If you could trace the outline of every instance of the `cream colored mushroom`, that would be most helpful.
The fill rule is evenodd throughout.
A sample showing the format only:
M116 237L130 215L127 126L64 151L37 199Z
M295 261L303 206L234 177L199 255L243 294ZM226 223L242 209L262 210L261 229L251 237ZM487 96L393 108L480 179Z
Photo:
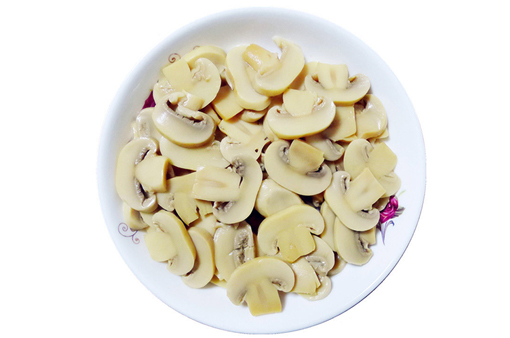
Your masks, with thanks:
M304 82L306 90L315 92L320 96L330 97L336 105L352 105L365 96L370 88L370 82L368 77L362 74L359 74L349 78L342 66L338 68L331 65L320 64L317 68L317 72L320 72L319 68L331 66L330 71L334 73L325 82L326 87L321 83L317 82L316 79L320 81L320 79L311 75L306 76ZM328 77L327 76L323 76L323 80ZM324 70L321 74L326 74Z
M303 202L299 196L289 190L284 188L271 179L263 180L258 193L255 205L255 209L264 217L268 217L293 205L303 204Z
M216 112L222 119L227 120L233 117L242 111L244 108L237 103L235 94L233 90L227 85L221 87L218 94L212 102L213 107Z
M335 221L334 230L335 244L336 250L343 260L351 264L360 265L364 265L370 260L373 255L372 251L369 247L369 242L360 235L360 232L351 230L346 226L337 218Z
M335 161L341 158L344 153L344 148L340 145L332 141L328 138L321 134L316 134L309 136L305 137L305 142L323 152L323 156L325 160L331 161Z
M394 195L400 188L401 183L400 179L394 172L397 162L397 157L384 142L380 142L373 145L365 139L357 139L350 143L345 152L344 161L345 170L350 174L352 178L356 178L365 168L369 168L370 170L385 190L383 197L388 197Z
M300 294L311 294L315 293L318 287L320 287L320 282L318 277L314 269L308 261L303 257L301 257L294 262L290 264L290 268L291 267L295 275L295 281L294 288L290 291Z
M354 106L336 106L335 116L332 122L327 129L325 129L322 133L323 136L335 142L340 141L345 141L351 136L356 134L356 126L355 113Z
M208 59L204 58L200 58L194 61L194 66L191 70L186 60L182 59L178 60L163 68L162 71L166 78L170 87L176 91L185 91L204 99L201 108L203 108L208 105L216 96L221 86L221 77L215 64Z
M244 221L240 223L232 225L227 225L219 223L213 237L215 248L215 263L217 270L217 275L219 279L228 281L234 270L241 265L251 259L255 258L255 251L253 233L250 225Z
M287 156L289 161L289 165L301 174L305 174L309 172L314 172L318 170L321 166L324 161L324 153L320 150L314 147L303 141L297 139L292 141L289 147Z
M135 166L135 177L142 185L145 191L158 192L165 192L167 189L167 174L172 171L170 163L167 157L155 155L157 156L154 156L145 157L139 164Z
M264 158L264 162L265 170L274 181L284 187L300 195L310 196L318 194L324 191L330 184L332 175L331 171L327 165L323 163L317 171L310 172L303 174L290 165L288 155L290 143L281 139L270 144L266 150Z
M333 233L334 223L336 216L334 212L331 209L325 200L320 207L320 212L324 220L325 227L323 232L321 233L320 238L324 240L328 244L332 250L335 250Z
M133 124L133 132L134 138L151 138L158 141L162 136L158 131L153 122L152 115L154 108L153 107L149 108L146 108L140 111L135 120Z
M385 190L368 168L365 168L357 177L350 182L350 186L344 195L345 199L353 211L369 210L377 200L385 194Z
M266 257L258 257L247 262L236 269L227 283L227 295L231 302L236 305L240 305L243 301L246 302L252 315L256 316L271 313L281 312L281 303L278 291L288 292L293 288L295 281L294 273L288 264L277 258L265 256Z
M348 263L340 257L336 251L336 247L334 247L335 253L335 264L328 274L330 277L335 275L341 272L345 267Z
M316 273L321 276L326 276L329 272L335 265L335 256L333 250L326 241L317 236L313 236L315 243L315 250L303 257L305 260L310 263Z
M373 208L368 210L354 211L346 200L345 195L350 186L350 175L344 171L338 171L333 174L333 178L331 184L325 191L325 199L329 206L340 220L349 228L356 231L365 231L375 226L379 220L380 215L379 210Z
M271 102L270 98L257 92L252 86L250 78L247 71L248 67L243 58L243 54L246 50L248 46L238 46L233 48L228 52L226 57L227 75L227 79L236 96L237 102L239 105L246 109L250 109L259 111L265 109Z
M219 47L210 45L200 46L195 48L191 51L185 54L181 59L185 60L192 69L196 67L196 63L200 58L205 58L212 62L216 66L221 77L225 79L226 63L226 52Z
M227 224L232 224L240 222L246 219L251 213L254 207L258 191L262 181L262 172L259 163L251 157L244 155L238 155L232 159L232 170L241 177L241 182L239 186L239 193L238 197L227 202L215 202L213 206L213 213L220 222Z
M200 228L191 228L187 231L192 240L196 250L196 259L193 268L187 273L181 277L184 283L191 288L201 288L207 285L211 280L214 275L215 270L214 253L214 243L211 234L205 230Z
M229 164L229 162L223 158L220 149L220 143L221 142L214 140L198 148L188 148L180 146L165 138L160 139L160 151L162 155L166 157L171 161L172 165L181 168L196 171L199 166L212 166L220 168L226 168Z
M317 289L313 294L301 294L301 296L308 300L313 301L321 300L328 296L331 292L332 288L332 283L331 279L327 276L319 276L319 279L320 285Z
M245 155L251 157L256 160L259 158L265 145L270 142L269 139L263 131L262 131L255 135L246 143L241 142L234 139L229 136L223 138L220 143L220 151L224 159L228 161L232 161L235 156L241 155Z
M223 169L210 166L198 168L195 177L195 181L191 193L194 198L209 201L218 201L222 202L239 199L240 191L239 187L241 180L241 176L227 169Z
M160 206L167 211L171 211L175 210L181 219L187 224L189 224L199 218L197 210L199 201L192 197L191 193L193 185L195 182L195 177L196 173L187 174L187 175L177 176L169 179L168 184L169 188L168 192L162 193L157 193L157 201Z
M215 217L212 213L212 205L211 208L211 213L209 214L205 214L205 215L201 213L199 214L199 218L191 223L190 224L189 226L203 229L210 233L213 237L216 230L217 221Z
M298 115L295 116L286 111L285 106L276 106L271 108L268 112L266 118L271 129L279 138L286 139L294 139L316 134L326 129L331 123L335 116L335 106L329 98L325 97L319 97L315 102L313 107L308 114Z
M135 177L135 173L136 167L145 157L154 155L158 148L156 143L153 139L147 138L135 139L126 144L121 150L118 156L116 165L115 178L116 191L121 199L132 208L138 211L151 212L157 207L156 199L156 195L153 194L149 196L144 192L140 183Z
M259 244L263 251L269 255L273 255L280 251L283 259L289 262L294 262L300 257L308 254L316 248L311 234L320 235L324 229L324 221L321 215L317 210L310 206L303 204L301 205L294 205L268 217L263 220L259 227L258 234L258 238Z
M317 71L318 62L314 61L311 62L307 62L304 66L301 72L292 83L289 87L291 89L301 90L305 90L304 81L307 75L316 75Z
M199 111L194 111L179 105L175 110L170 107L168 101L164 99L156 104L154 111L152 115L155 126L161 134L174 143L184 147L199 147L211 141L214 136L216 125L210 116Z
M361 101L354 105L357 131L356 132L357 137L365 139L376 137L382 134L386 130L387 124L387 117L386 112L382 103L375 95L367 94Z
M265 54L263 48L257 48L245 51L245 60L253 60L249 64L256 67L256 73L252 83L255 90L263 95L271 96L275 96L284 92L301 72L305 63L304 57L300 47L291 42L276 36L272 39L281 50L281 55L278 61L274 61L274 58L264 58Z
M147 248L152 259L158 262L165 262L171 259L177 255L177 250L173 242L172 236L168 234L159 229L155 229L155 230L147 232L144 236L144 240Z
M267 112L267 108L261 111L247 110L243 110L240 115L241 120L246 121L244 122L254 123L258 121L263 118L266 114Z
M135 210L128 205L127 203L123 202L123 217L124 221L128 226L130 229L137 230L141 230L146 228L150 226L149 225L143 220L139 211Z
M175 249L174 255L170 258L169 258L167 267L170 272L177 275L183 275L189 272L193 268L196 256L196 249L184 225L179 218L172 213L167 211L161 210L156 213L153 217L154 224L171 237L172 243Z

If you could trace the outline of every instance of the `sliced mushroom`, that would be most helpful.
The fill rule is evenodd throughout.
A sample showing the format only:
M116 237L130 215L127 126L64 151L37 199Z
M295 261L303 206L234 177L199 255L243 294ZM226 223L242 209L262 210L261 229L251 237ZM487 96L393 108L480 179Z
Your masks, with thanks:
M237 116L228 120L222 120L218 126L221 131L235 140L245 144L249 143L255 135L259 134L263 130L263 126L261 124L245 122Z
M146 108L141 111L137 116L133 125L134 138L151 138L155 140L160 140L161 136L154 124L152 117L152 114L154 110L152 106L151 108Z
M320 96L329 97L336 105L352 105L365 96L370 88L370 82L368 77L362 74L358 74L350 78L345 78L345 86L327 89L320 83L315 80L313 75L306 76L304 82L306 90L315 92ZM339 83L340 79L336 79L335 83ZM327 85L331 85L332 83L328 81Z
M333 230L336 217L335 213L331 209L326 201L321 204L320 211L323 218L325 226L323 231L320 236L330 247L333 250L335 250Z
M263 220L259 227L258 234L258 239L260 246L266 254L273 255L280 251L283 259L289 262L294 262L300 257L310 253L315 249L315 243L311 234L320 235L324 229L324 220L318 211L314 207L303 204L292 206L268 217Z
M295 281L294 288L290 291L300 294L311 294L315 293L317 289L320 285L319 279L314 269L308 261L303 257L301 257L294 262L290 264L290 268L291 267L295 275Z
M210 166L198 168L195 177L195 182L192 189L192 196L197 199L209 201L218 201L222 202L239 199L240 188L241 176L227 169L223 169Z
M254 207L258 191L262 181L262 172L259 163L251 157L244 155L237 155L232 161L232 171L241 176L241 182L239 188L239 193L238 197L227 202L215 202L213 208L213 213L220 222L227 224L232 224L240 222L246 219L251 213Z
M335 142L345 140L356 133L356 123L354 106L337 106L335 112L335 116L332 122L327 129L326 128L321 134Z
M214 234L213 238L215 246L215 263L217 270L217 275L219 279L228 281L233 271L242 264L255 257L255 251L253 235L251 227L247 222L243 222L233 225L227 225L219 223Z
M335 265L334 266L330 271L328 274L328 276L333 276L341 272L345 267L348 263L339 256L338 253L335 252ZM336 252L336 247L334 247L334 249Z
M205 58L212 62L216 66L221 77L225 79L226 63L226 52L219 47L210 45L196 47L181 58L186 61L190 68L195 68L198 59Z
M194 66L191 70L186 60L181 59L163 68L162 71L166 78L170 87L176 91L185 91L203 99L203 105L199 108L203 108L206 106L216 97L221 85L221 77L215 64L208 59L204 58L200 58L194 61Z
M152 259L158 262L165 262L171 259L177 255L177 249L174 244L171 235L168 234L159 229L155 229L154 231L148 231L144 236L144 240L147 248Z
M258 121L265 116L267 112L267 108L261 111L247 110L242 111L240 115L241 120L246 121L244 122L254 123Z
M318 62L314 61L305 64L301 72L292 83L289 88L299 90L305 90L304 82L305 78L309 75L313 75L316 76L317 72L317 70Z
M161 134L174 143L184 147L199 147L211 141L214 136L216 125L210 116L199 111L194 111L178 105L175 110L170 107L167 100L164 99L156 104L154 111L152 115L155 126Z
M300 195L309 196L315 195L324 191L330 184L332 175L331 171L327 165L323 163L317 171L310 172L303 174L293 168L289 163L288 155L289 147L289 142L282 140L278 140L270 144L266 150L264 160L265 170L274 181L284 187Z
M338 89L346 89L349 82L349 74L348 70L347 65L343 64L334 64L336 65L322 63L318 62L316 70L316 74L318 81L324 89L328 90L337 88Z
M360 232L351 230L346 226L337 218L335 222L334 231L335 242L336 250L343 260L351 264L360 265L366 264L371 258L373 254L372 250L368 247L369 243L364 240L360 235Z
M318 170L324 161L324 153L320 150L314 147L303 141L297 139L292 141L289 148L287 157L289 161L289 165L301 174L305 174L309 172L314 172Z
M160 206L167 211L171 211L175 210L181 219L187 224L189 224L199 218L197 213L198 204L197 200L192 197L191 193L193 185L195 182L195 177L196 173L187 174L187 175L176 176L168 180L169 191L164 193L157 193L157 201Z
M196 259L193 268L187 273L181 277L184 283L191 288L201 288L209 283L214 275L215 270L214 253L214 243L211 234L205 230L200 228L190 228L188 232L196 249Z
M311 111L307 114L295 116L286 111L284 106L273 106L268 112L266 118L271 129L279 138L286 139L294 139L316 134L326 129L331 123L335 116L335 106L329 98L323 97L319 97L316 101Z
M207 215L200 214L198 219L190 223L190 227L200 228L205 230L211 234L211 236L214 236L215 230L216 232L217 221L214 215L212 215L212 211L211 210L211 214L205 214Z
M123 205L123 215L124 221L128 226L130 229L137 230L141 230L146 228L150 226L142 219L140 212L131 208L128 204L124 202Z
M331 184L325 191L325 199L329 206L340 220L349 228L356 231L365 231L375 226L379 220L380 215L379 210L373 208L369 210L354 211L346 200L345 195L349 188L350 182L350 175L344 171L338 171L333 174L333 178Z
M310 114L317 100L317 94L313 92L309 91L289 89L283 93L282 97L284 106L286 111L290 114L294 116L298 116Z
M264 217L268 217L293 205L303 204L303 202L298 195L284 188L271 179L263 180L258 193L255 205L255 209Z
M132 208L139 211L149 212L155 210L157 206L156 199L156 195L148 195L142 188L141 184L135 177L136 166L147 156L152 156L158 149L156 142L152 139L148 138L140 138L131 141L123 147L118 156L116 166L115 179L116 189L120 198Z
M265 68L259 68L252 83L256 91L264 95L271 96L275 96L284 92L301 72L304 66L305 60L300 47L293 43L276 36L272 39L281 50L281 55L278 62L274 62ZM255 64L261 59L256 56ZM267 62L262 65L267 65Z
M250 109L259 111L265 109L270 103L270 98L257 92L252 86L250 78L247 71L248 67L243 58L243 54L246 50L248 46L238 46L233 48L228 52L226 57L227 75L227 79L236 96L237 102L239 105L246 109Z
M233 304L239 305L244 301L247 303L251 314L255 316L272 313L281 312L281 304L278 291L288 292L293 288L295 281L294 273L288 264L277 258L266 256L252 259L236 269L227 283L227 295Z
M361 101L354 105L356 120L356 127L357 129L356 134L358 138L366 139L376 137L382 134L386 130L387 124L387 117L386 112L382 103L375 95L367 94Z
M312 301L322 300L323 299L329 295L332 289L332 284L331 279L327 276L319 276L320 285L317 289L315 293L311 294L304 294L300 295L302 296L306 299Z
M223 138L220 143L220 151L224 158L228 161L232 161L235 156L241 155L245 155L253 158L256 160L259 158L265 145L270 142L269 139L263 131L256 134L246 143L241 142L234 139L229 136Z
M315 250L303 257L308 261L313 268L317 275L322 276L326 276L329 272L335 265L335 256L332 248L324 240L317 236L313 236L315 243Z
M161 156L156 155L156 156L145 157L139 164L135 166L135 178L141 183L144 190L154 192L165 192L167 189L167 175L170 169L171 172L171 166L167 157Z
M227 120L233 117L242 111L244 109L237 103L235 94L232 90L228 85L224 85L226 86L221 87L218 94L212 102L213 107L216 112L222 119Z
M170 272L177 275L183 275L189 272L193 268L196 256L196 249L184 225L179 218L172 213L167 211L161 210L156 213L153 217L154 224L171 237L172 243L175 249L175 254L170 258L169 258L167 267Z
M161 154L169 159L174 166L185 169L196 171L199 166L212 166L220 168L226 168L229 164L229 162L223 158L220 149L220 143L221 142L214 140L198 148L188 148L180 146L165 138L161 138L160 141L160 148Z
M323 156L325 160L331 161L335 161L341 158L344 153L344 148L340 145L333 142L322 134L317 134L305 137L305 142L323 152Z
M372 173L370 169L366 168L354 179L350 182L350 186L344 195L347 202L353 211L357 212L358 211L371 209L374 203L385 194L385 190Z

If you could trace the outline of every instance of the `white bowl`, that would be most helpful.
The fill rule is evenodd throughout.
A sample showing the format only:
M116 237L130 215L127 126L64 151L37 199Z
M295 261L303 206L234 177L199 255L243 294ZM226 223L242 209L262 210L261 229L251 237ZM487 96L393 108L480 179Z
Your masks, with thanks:
M192 319L210 326L230 331L248 333L277 333L298 330L321 323L342 313L357 304L378 286L396 265L409 243L417 225L424 197L425 185L425 153L421 129L412 105L402 86L389 68L378 55L356 37L332 23L304 13L274 8L250 8L229 11L207 17L177 30L148 54L123 83L112 103L105 120L101 138L97 171L100 200L107 227L118 250L130 268L146 287L169 306ZM282 297L283 311L277 314L253 317L246 306L234 306L226 296L225 290L219 287L207 287L203 289L192 289L183 284L180 277L173 275L166 270L165 264L152 261L145 246L142 233L130 231L123 223L122 204L114 188L114 171L117 154L123 145L127 143L131 135L130 125L141 108L158 76L159 71L172 53L184 54L197 45L216 45L228 50L232 47L241 44L256 43L272 51L278 51L271 39L276 34L297 43L302 49L307 60L347 64L351 74L364 73L370 78L373 92L383 102L388 115L390 135L389 145L398 156L397 174L403 179L399 203L406 209L387 230L385 245L378 231L378 244L372 247L374 255L369 263L360 267L349 265L339 274L332 277L333 289L328 297L319 301L309 301L295 294L288 294Z

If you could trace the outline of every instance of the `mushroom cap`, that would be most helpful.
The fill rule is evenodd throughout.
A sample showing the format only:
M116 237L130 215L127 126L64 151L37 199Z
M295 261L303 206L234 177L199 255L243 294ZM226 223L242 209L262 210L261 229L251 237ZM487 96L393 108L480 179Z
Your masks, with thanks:
M326 89L319 83L315 81L312 75L306 76L304 82L306 90L314 92L321 96L329 97L336 105L348 106L352 105L364 97L370 89L370 81L368 77L362 74L357 74L349 79L347 86L344 88L336 88Z
M382 103L375 95L367 94L358 104L354 105L356 117L356 127L357 129L356 134L358 138L364 138L364 139L376 137L382 134L386 130L387 124L387 117L386 112Z
M281 252L282 258L289 262L293 262L298 258L311 252L315 249L315 243L312 237L311 233L320 235L324 229L324 221L320 213L314 208L305 204L299 204L287 208L264 219L260 225L258 231L258 242L261 248L266 254L271 255Z
M288 162L288 156L289 142L282 140L278 140L271 143L266 150L264 158L264 163L266 171L273 180L285 188L290 190L300 195L310 196L319 194L325 190L330 185L332 174L328 166L324 162L317 171L311 172L304 174L293 168Z
M188 232L196 249L197 256L193 267L191 271L184 275L182 277L183 282L188 286L192 288L201 288L209 283L214 275L215 270L214 255L214 243L211 234L204 229L200 228L195 228L191 227Z
M186 61L191 69L196 67L196 61L202 58L205 58L212 62L217 68L220 75L223 78L225 75L226 52L221 48L216 46L210 45L206 45L204 46L200 46L195 48L183 56L182 59Z
M255 208L263 217L268 217L293 205L302 204L304 203L298 195L283 187L278 184L272 179L268 178L268 179L263 180L258 193L256 201Z
M315 243L315 250L303 257L308 261L318 275L326 276L329 272L335 265L335 256L333 250L326 241L317 236L313 236Z
M373 254L371 250L368 247L368 243L360 237L360 232L351 230L347 227L338 218L335 220L334 231L334 235L336 251L340 255L342 259L349 263L357 265L364 265L370 260Z
M135 168L145 157L155 154L158 148L156 143L153 139L147 138L133 139L123 147L120 152L117 159L115 175L115 183L117 192L120 198L134 210L148 212L155 210L157 206L156 197L154 194L147 197L140 183L135 177Z
M315 301L323 299L329 295L332 289L332 283L331 279L327 276L319 276L320 286L319 286L314 294L301 294L301 296L308 300L313 301Z
M199 166L212 166L220 168L226 168L229 164L229 162L223 158L220 149L220 142L214 140L198 148L189 148L180 146L163 137L160 140L160 151L162 155L166 157L171 161L172 165L181 168L196 171Z

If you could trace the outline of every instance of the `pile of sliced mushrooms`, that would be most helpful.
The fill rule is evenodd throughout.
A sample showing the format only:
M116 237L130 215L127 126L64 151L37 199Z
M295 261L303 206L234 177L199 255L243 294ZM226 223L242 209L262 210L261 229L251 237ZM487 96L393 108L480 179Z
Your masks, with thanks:
M252 315L281 312L280 292L294 292L310 300L320 300L330 293L332 285L330 276L339 273L346 264L364 265L373 257L370 246L376 243L376 228L381 211L400 187L400 178L393 172L398 159L384 141L389 136L385 109L377 97L369 93L370 82L367 76L360 74L349 77L346 64L306 63L300 46L279 37L273 37L281 52L279 56L255 44L234 47L227 53L216 46L201 46L162 68L161 75L152 92L156 106L143 109L133 123L133 138L119 153L116 169L116 189L123 203L125 223L132 229L146 231L144 239L152 260L162 262L189 287L200 288L210 283L226 288L227 297L236 305L246 302Z

